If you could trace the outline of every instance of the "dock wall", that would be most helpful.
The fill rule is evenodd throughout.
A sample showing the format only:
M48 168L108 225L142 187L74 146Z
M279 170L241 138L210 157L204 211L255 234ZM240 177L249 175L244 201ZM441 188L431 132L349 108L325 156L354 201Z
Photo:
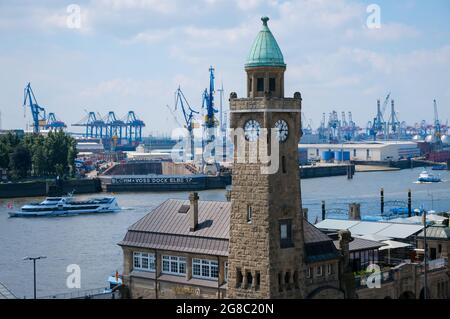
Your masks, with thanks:
M84 180L74 180L62 181L57 184L55 181L36 181L12 183L0 183L0 198L34 197L41 196L60 196L73 191L77 194L95 193L101 191L100 181L96 179L88 179Z

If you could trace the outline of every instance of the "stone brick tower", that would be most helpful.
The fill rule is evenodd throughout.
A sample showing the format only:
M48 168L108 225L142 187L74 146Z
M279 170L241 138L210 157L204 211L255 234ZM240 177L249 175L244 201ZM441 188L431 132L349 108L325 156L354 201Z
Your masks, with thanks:
M263 26L252 47L245 68L247 75L247 98L238 98L234 92L230 96L230 126L234 129L243 129L245 138L240 145L235 136L235 148L231 197L232 207L230 223L229 271L228 298L303 298L304 269L303 264L304 245L298 158L298 145L301 129L301 95L297 91L292 98L284 98L284 74L286 67L281 51L267 24L269 18L262 17ZM258 141L258 148L273 150L273 138L279 146L279 152L274 152L279 164L278 169L271 173L262 172L261 168L268 165L259 160L255 161L248 160L256 153L253 145ZM245 146L245 161L238 160L239 145ZM264 128L276 132L276 136L263 134Z

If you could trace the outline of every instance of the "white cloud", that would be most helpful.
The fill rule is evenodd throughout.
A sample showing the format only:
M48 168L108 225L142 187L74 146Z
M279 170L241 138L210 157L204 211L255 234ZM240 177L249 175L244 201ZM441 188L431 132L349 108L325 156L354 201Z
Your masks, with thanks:
M378 41L392 41L405 39L416 38L420 36L421 32L415 28L410 26L398 23L391 23L387 24L382 24L380 29L370 29L364 26L360 28L350 28L345 31L345 36L349 39L355 41L361 40Z
M172 13L177 9L177 1L173 0L163 0L165 1L157 0L97 0L93 1L98 8L102 8L105 10L112 9L116 11L125 10L147 10L165 14Z

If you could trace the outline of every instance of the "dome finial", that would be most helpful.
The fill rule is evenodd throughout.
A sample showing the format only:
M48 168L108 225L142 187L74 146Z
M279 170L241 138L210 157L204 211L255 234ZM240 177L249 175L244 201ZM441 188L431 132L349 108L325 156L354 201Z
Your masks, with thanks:
M265 16L264 15L261 19L263 23L264 26L267 26L267 22L270 20L269 17Z

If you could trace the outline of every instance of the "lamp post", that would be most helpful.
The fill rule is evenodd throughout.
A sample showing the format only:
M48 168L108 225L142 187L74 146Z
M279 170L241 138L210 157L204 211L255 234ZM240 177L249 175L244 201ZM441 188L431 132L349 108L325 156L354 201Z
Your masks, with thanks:
M22 258L25 260L29 260L33 261L33 265L34 283L34 299L36 299L36 260L44 259L48 257L45 256L40 256L36 257L26 257Z
M428 299L428 294L427 289L428 283L427 285L428 277L427 279L428 274L427 267L428 261L427 254L428 256L427 240L427 236L426 231L427 233L426 217L427 211L425 210L423 210L423 215L424 235L424 299Z

